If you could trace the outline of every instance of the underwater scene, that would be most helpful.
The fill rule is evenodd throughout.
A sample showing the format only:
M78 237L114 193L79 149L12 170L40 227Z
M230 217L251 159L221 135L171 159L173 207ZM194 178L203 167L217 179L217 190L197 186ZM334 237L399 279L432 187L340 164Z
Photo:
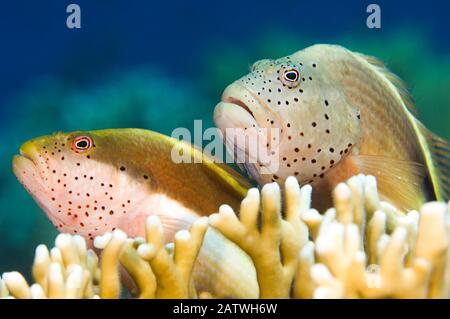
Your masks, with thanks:
M35 1L8 1L0 4L1 69L0 127L0 298L208 298L422 298L450 298L450 43L450 4L441 0L427 6L411 1L219 1L180 1L162 2L113 0Z

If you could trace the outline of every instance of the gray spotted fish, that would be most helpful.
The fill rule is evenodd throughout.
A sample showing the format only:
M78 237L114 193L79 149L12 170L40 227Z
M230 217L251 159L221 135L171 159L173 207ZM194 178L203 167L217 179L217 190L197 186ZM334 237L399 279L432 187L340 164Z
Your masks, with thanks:
M303 184L308 183L314 187L313 203L319 208L330 207L331 190L339 183L358 173L374 175L377 179L381 197L404 209L416 209L424 202L430 200L448 200L450 191L450 148L447 142L428 131L418 120L411 100L401 81L391 73L377 59L353 52L337 45L314 45L289 56L274 60L267 59L256 62L252 67L251 72L228 86L214 112L215 125L224 133L227 149L232 153L251 153L248 145L227 137L227 130L241 128L240 134L259 136L269 155L270 168L267 161L260 161L259 153L248 156L255 161L246 161L242 167L260 184L275 181L282 184L288 176L293 175ZM278 130L278 136L268 133L274 129Z

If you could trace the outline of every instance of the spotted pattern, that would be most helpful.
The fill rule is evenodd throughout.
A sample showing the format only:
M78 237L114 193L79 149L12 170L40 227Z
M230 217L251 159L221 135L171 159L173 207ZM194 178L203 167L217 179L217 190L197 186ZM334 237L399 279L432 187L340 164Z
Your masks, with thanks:
M271 154L275 154L273 161L278 161L279 169L267 175L262 169L264 165L258 165L261 183L272 181L283 183L287 176L294 175L303 183L312 183L326 177L330 169L336 166L351 150L358 138L361 115L358 109L347 104L342 94L338 94L333 86L323 78L327 71L322 69L322 61L314 59L306 54L301 53L276 60L264 60L257 62L253 65L251 73L236 81L236 99L245 104L246 108L251 111L259 126L263 128L278 128L281 132L279 142L272 138L266 145ZM287 86L281 79L285 69L297 69L300 75L299 83L295 86ZM343 134L342 119L350 119L348 127ZM275 148L279 148L279 152L274 152ZM228 94L233 91L228 89Z
M36 144L36 149L33 154L34 169L30 169L28 164L19 172L22 183L28 192L41 203L55 216L49 216L58 230L75 234L80 234L91 240L97 235L109 231L115 230L122 220L135 209L135 200L140 197L132 195L138 193L138 188L148 183L149 175L144 173L141 177L142 184L138 182L133 186L125 176L128 168L124 165L120 165L118 169L113 166L98 162L91 158L91 155L70 148L70 138L60 138L50 144L46 142ZM29 183L29 178L38 180L38 183ZM42 185L41 188L32 185ZM95 143L92 150L95 151ZM49 200L45 202L47 195Z

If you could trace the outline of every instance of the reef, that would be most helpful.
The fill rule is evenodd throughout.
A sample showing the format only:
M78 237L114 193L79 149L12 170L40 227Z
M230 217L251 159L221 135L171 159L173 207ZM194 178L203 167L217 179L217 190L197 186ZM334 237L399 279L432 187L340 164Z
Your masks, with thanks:
M375 177L358 175L339 185L333 191L334 207L322 213L311 207L311 185L300 186L293 176L286 180L283 194L276 183L266 184L261 190L250 189L237 214L227 205L221 206L218 213L198 219L189 229L177 232L173 243L163 245L163 226L156 216L147 218L145 238L131 238L119 230L97 237L94 242L95 249L88 249L83 238L77 235L61 234L57 236L54 247L49 249L44 245L37 246L32 271L34 283L30 285L22 274L15 272L3 273L0 280L0 298L205 298L224 297L196 289L193 270L197 258L203 258L199 253L209 228L213 228L240 247L253 261L259 287L246 294L263 298L448 298L450 294L450 210L448 204L439 202L426 203L417 211L403 212L378 197Z

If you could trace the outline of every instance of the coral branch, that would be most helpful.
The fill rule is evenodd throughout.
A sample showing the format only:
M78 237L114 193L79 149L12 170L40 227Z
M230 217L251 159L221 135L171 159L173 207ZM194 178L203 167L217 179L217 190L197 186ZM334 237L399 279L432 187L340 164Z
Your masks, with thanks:
M157 278L156 298L183 298L196 297L191 278L192 269L196 258L201 247L208 223L207 218L199 218L191 227L190 232L186 231L180 231L175 235L174 252L172 257L164 247L163 240L163 232L162 225L156 216L151 216L147 219L146 230L146 243L141 244L136 251L144 260L148 261Z
M289 178L286 182L285 188L286 194L286 220L281 219L281 200L280 189L276 183L265 185L262 190L262 208L260 212L260 197L257 189L250 189L246 198L242 201L239 219L230 207L226 205L220 206L219 213L210 216L210 224L217 229L247 252L254 262L260 287L260 298L289 298L291 287L297 267L300 248L307 242L308 234L306 227L300 219L300 214L308 208L309 202L301 201L302 196L308 198L308 187L301 196L300 188L295 178ZM261 213L261 226L258 228L258 217Z

